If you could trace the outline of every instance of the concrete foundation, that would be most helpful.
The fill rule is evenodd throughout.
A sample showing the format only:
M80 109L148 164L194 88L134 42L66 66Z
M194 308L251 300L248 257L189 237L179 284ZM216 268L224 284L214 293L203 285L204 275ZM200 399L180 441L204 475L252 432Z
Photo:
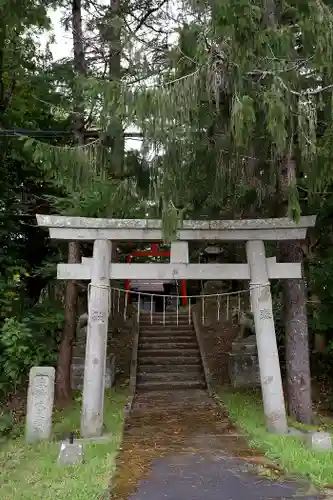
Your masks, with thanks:
M60 466L76 465L82 463L84 460L84 456L83 445L79 443L74 443L62 442L61 445L57 463Z

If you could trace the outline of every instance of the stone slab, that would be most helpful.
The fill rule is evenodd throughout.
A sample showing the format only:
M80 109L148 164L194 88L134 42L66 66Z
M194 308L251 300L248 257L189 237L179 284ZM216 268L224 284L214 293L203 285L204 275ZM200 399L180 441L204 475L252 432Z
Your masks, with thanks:
M307 445L308 446L312 449L316 451L332 451L332 438L330 433L326 432L316 431L318 432L309 432L305 434L305 441Z
M248 353L229 353L229 376L231 383L232 387L237 388L251 388L260 387L260 374L258 358L258 354Z
M82 443L76 443L62 442L60 448L59 456L58 457L57 464L60 466L76 465L77 464L83 463L84 459L84 452Z
M315 226L316 216L302 216L297 224L289 218L225 220L186 220L179 224L179 228L175 240L219 241L250 240L281 240L304 239L306 235L306 228ZM156 219L111 219L76 217L70 217L55 215L51 216L36 214L37 225L50 228L50 237L55 239L76 240L87 240L105 239L117 241L124 240L138 241L142 240L159 241L163 240L163 233L161 220Z
M250 272L248 264L192 264L170 263L115 263L110 265L110 279L119 280L127 279L132 280L167 280L182 279L189 280L193 279L209 280L213 280L217 278L227 280L250 280ZM92 275L92 264L85 262L86 263L70 264L59 263L57 267L57 279L71 279L90 280ZM302 278L301 263L275 263L268 260L268 277L272 279Z
M277 263L277 260L275 256L273 257L267 257L266 260L268 266L271 266ZM82 257L81 259L81 263L86 265L87 264L92 264L92 257ZM225 285L224 281L220 281L212 280L211 283L213 284L217 284L222 289ZM189 262L188 251L186 255L184 251L183 257L184 263L189 263ZM170 262L176 262L174 263L181 262L179 258L175 259L177 258L172 259L172 256L170 256ZM188 250L188 246L187 242L173 242L172 244L171 242L171 247L178 243L181 243L186 244ZM80 318L86 316L87 316L87 312L80 317ZM170 283L173 283L173 280L170 280Z
M306 236L307 227L301 228L296 227L284 229L229 229L225 230L221 229L190 229L192 230L181 229L176 232L175 240L190 241L236 241L259 240L271 241L290 240L303 240ZM122 229L100 229L60 227L50 227L49 232L51 239L64 240L92 241L96 240L127 241L162 241L164 235L162 229Z
M255 335L252 335L248 337L243 339L235 340L232 344L232 353L235 354L257 354L257 350L256 339Z
M25 438L28 443L32 443L37 441L51 438L52 432L52 418L54 398L55 369L52 367L32 367L29 376L29 382L27 408Z
M82 357L73 357L72 361L71 370L71 384L73 390L83 390L84 373L85 359L82 355ZM115 357L116 356L112 355L107 357L106 361L105 384L105 390L113 387L115 380L116 362Z
M160 219L117 219L99 218L77 217L54 215L46 215L36 214L37 225L45 227L75 228L124 229L130 230L135 229L162 229L162 223ZM302 228L314 227L317 216L302 216L298 223L288 218L249 219L231 220L184 220L181 225L184 229L192 230L217 229L261 229L265 230L270 229L279 229Z

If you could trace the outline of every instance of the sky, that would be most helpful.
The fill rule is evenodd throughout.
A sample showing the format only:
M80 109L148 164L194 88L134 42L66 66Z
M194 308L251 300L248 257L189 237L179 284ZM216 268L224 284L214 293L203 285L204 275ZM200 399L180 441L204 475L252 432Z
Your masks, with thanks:
M49 14L52 24L52 32L54 36L54 43L50 44L50 48L54 61L68 57L71 57L72 53L72 36L71 31L66 31L62 22L63 13L64 13L63 9L49 9ZM126 150L139 150L142 144L142 140L132 139L126 139L125 144ZM45 47L50 38L50 32L45 32L40 37L40 44ZM100 5L109 3L109 0L99 0ZM134 129L130 129L129 132L137 132L138 130Z
M70 31L66 32L62 24L61 20L63 16L64 9L49 9L48 13L53 26L53 31L55 38L55 43L51 44L50 48L51 48L53 56L55 60L70 56L72 49L72 40ZM175 20L181 12L178 1L174 1L168 2L168 10L171 16L167 24L171 27L175 24ZM169 42L174 42L178 36L178 34L172 30L169 36ZM47 33L41 36L41 43L45 45L50 35ZM100 5L109 5L109 0L97 0ZM85 20L83 10L83 21Z
M72 47L72 41L70 32L66 32L61 22L62 14L62 10L58 9L56 10L50 9L49 13L52 23L53 32L55 37L55 43L51 44L50 48L52 52L54 60L58 60L64 57L68 57L71 55ZM40 38L41 44L45 46L50 36L48 32L45 32Z
M49 47L55 61L65 58L68 58L72 56L72 34L70 30L66 31L63 25L62 19L64 16L65 9L49 9L48 13L52 24L52 31L54 38L54 43L50 44ZM168 24L173 25L180 12L177 0L174 2L172 1L168 3L170 10L171 17ZM140 149L143 141L135 139L126 139L125 144L125 149ZM45 47L50 39L50 32L46 32L40 36L40 44ZM169 42L174 42L178 36L177 32L174 31L169 34ZM109 5L109 0L98 0L99 5ZM139 130L130 128L128 131L132 132L136 132ZM83 10L83 23L85 20L85 14Z

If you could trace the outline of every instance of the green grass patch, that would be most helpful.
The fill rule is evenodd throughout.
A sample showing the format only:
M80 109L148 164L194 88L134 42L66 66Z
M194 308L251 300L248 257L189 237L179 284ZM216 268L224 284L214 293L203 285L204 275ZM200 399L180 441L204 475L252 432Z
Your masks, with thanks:
M3 444L0 450L0 498L4 500L92 500L104 498L102 493L107 490L110 479L114 470L116 454L121 442L123 425L123 407L127 398L127 392L106 391L104 411L105 433L114 434L114 439L103 443L84 445L85 463L80 465L67 467L58 467L56 463L60 447L59 440L72 431L79 435L81 403L81 397L77 396L70 408L62 411L56 411L54 417L54 440L47 442L43 442L33 445L25 445L24 436L9 440Z
M280 468L285 472L293 476L304 477L308 478L313 484L319 487L329 486L333 485L333 453L327 452L316 452L307 448L300 437L286 437L270 434L266 429L263 408L260 396L255 392L244 392L230 391L225 389L221 389L216 391L221 401L222 405L226 407L230 418L244 433L248 437L249 447L259 449L267 458L279 464ZM328 424L323 423L328 427Z
M314 424L312 425L303 424L296 421L290 418L288 420L290 425L298 429L305 431L324 431L333 434L333 419L330 417L325 416L317 414L315 414L314 417Z

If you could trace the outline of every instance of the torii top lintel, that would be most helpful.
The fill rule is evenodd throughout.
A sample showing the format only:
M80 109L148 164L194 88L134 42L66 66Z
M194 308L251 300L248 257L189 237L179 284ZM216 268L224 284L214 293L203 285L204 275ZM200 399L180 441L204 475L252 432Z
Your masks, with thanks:
M273 240L298 240L305 239L308 227L315 227L316 216L302 216L298 223L286 218L227 220L184 220L177 229L176 239L186 241L200 241ZM73 240L90 241L98 239L106 239L118 241L163 241L163 236L161 219L119 219L72 217L53 215L36 215L38 226L49 228L51 238L62 240Z

